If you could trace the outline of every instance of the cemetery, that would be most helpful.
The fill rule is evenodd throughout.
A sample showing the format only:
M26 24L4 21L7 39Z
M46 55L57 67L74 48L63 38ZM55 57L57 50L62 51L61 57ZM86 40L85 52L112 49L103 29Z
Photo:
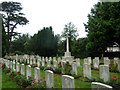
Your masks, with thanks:
M115 59L111 60L110 59L105 57L104 60L100 60L97 56L95 59L90 59L89 57L84 59L77 59L79 58L74 59L70 64L68 61L62 60L62 58L60 57L51 57L47 58L38 56L28 55L24 55L20 56L16 55L17 56L7 56L4 58L0 58L0 63L2 67L3 72L8 76L22 88L90 88L103 88L114 89L118 89L120 85L120 64L119 59L113 58ZM109 67L114 67L115 69L113 70ZM59 59L61 59L59 62L58 64L58 58ZM52 63L56 61L57 63ZM38 64L37 62L39 62L39 66ZM93 60L94 60L94 62L93 64ZM31 64L30 62L31 59ZM99 64L98 62L99 60Z
M61 57L42 57L38 55L22 55L18 56L16 53L16 56L5 56L4 58L0 58L0 63L2 67L3 72L9 75L11 79L15 81L21 88L64 88L62 89L69 88L100 88L115 89L120 88L120 59L118 58L117 57L111 60L107 57L104 57L103 60L99 59L99 57L95 57L93 60L91 57L89 57L82 59L78 58L74 58L69 50L69 46L68 37L67 38L66 47L67 49L65 53L65 56Z
M0 36L0 40L2 40L2 45L0 42L0 89L41 89L39 90L46 89L64 89L62 90L70 89L74 90L77 89L100 90L106 89L109 90L120 90L120 22L119 24L120 18L120 2L116 3L112 2L110 3L106 3L101 0L95 4L91 10L90 14L87 15L88 21L84 24L85 32L87 32L86 37L77 37L82 34L80 32L79 35L76 26L71 22L65 24L63 32L61 34L54 34L53 28L52 26L44 27L32 36L28 34L22 34L16 31L14 31L17 25L24 25L28 24L29 20L25 17L24 18L24 13L21 13L22 8L21 3L17 2L11 2L13 1L8 2L3 0L2 5L2 13L0 13L4 18L0 18L2 30L2 39ZM30 26L35 27L34 24ZM59 23L59 21L56 22ZM38 22L33 22L36 23Z

